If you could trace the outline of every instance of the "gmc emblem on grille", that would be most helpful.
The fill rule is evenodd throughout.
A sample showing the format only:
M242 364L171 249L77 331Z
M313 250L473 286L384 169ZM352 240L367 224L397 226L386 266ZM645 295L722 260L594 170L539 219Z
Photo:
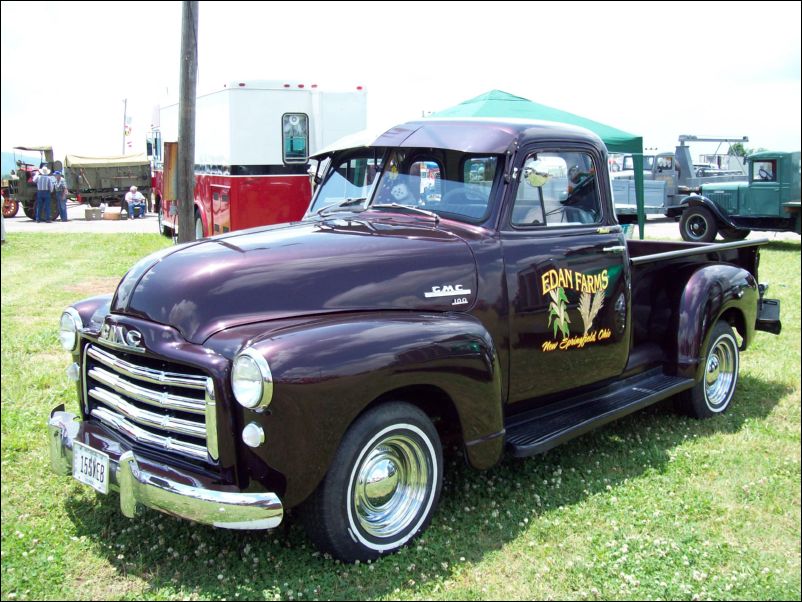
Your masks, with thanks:
M142 334L136 330L128 329L124 326L105 323L101 330L100 339L112 345L129 349L136 351L144 351L142 340Z

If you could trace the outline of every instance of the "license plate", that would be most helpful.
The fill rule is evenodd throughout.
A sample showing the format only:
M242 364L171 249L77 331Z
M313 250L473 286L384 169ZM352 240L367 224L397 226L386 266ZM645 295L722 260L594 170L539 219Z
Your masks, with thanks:
M73 442L73 476L79 481L92 487L100 493L107 494L109 489L109 478L110 480L109 468L110 464L108 455L78 442Z

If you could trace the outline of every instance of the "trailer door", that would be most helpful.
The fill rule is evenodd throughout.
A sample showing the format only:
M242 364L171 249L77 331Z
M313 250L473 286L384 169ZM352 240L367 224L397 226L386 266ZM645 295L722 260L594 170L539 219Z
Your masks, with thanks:
M222 234L230 231L231 227L230 220L230 197L231 191L229 185L211 184L212 207L211 218L211 231L212 235Z

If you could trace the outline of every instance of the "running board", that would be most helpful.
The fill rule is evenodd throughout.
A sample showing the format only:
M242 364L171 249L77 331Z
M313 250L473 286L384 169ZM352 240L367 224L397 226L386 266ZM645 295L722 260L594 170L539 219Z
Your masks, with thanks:
M542 453L564 442L610 422L693 387L694 380L666 375L658 368L612 384L601 390L559 402L509 418L506 427L506 442L515 457L524 457Z

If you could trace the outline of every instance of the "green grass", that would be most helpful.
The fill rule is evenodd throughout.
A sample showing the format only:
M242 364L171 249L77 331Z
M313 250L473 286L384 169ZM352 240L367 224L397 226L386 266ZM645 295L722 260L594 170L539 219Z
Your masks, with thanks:
M2 249L2 599L10 599L582 599L800 599L800 243L774 242L762 251L760 280L772 282L771 296L782 299L783 334L777 337L760 332L742 359L741 380L731 412L702 423L679 416L663 403L575 440L543 456L522 460L509 459L488 472L473 472L457 458L449 459L442 501L429 530L412 547L374 563L346 566L316 553L292 519L275 533L228 532L190 524L148 510L133 521L121 516L116 495L100 496L71 479L48 472L45 424L49 410L60 402L77 411L75 389L63 373L69 360L56 341L57 320L64 306L82 297L113 290L114 283L136 259L169 243L156 235L112 235L12 234Z

